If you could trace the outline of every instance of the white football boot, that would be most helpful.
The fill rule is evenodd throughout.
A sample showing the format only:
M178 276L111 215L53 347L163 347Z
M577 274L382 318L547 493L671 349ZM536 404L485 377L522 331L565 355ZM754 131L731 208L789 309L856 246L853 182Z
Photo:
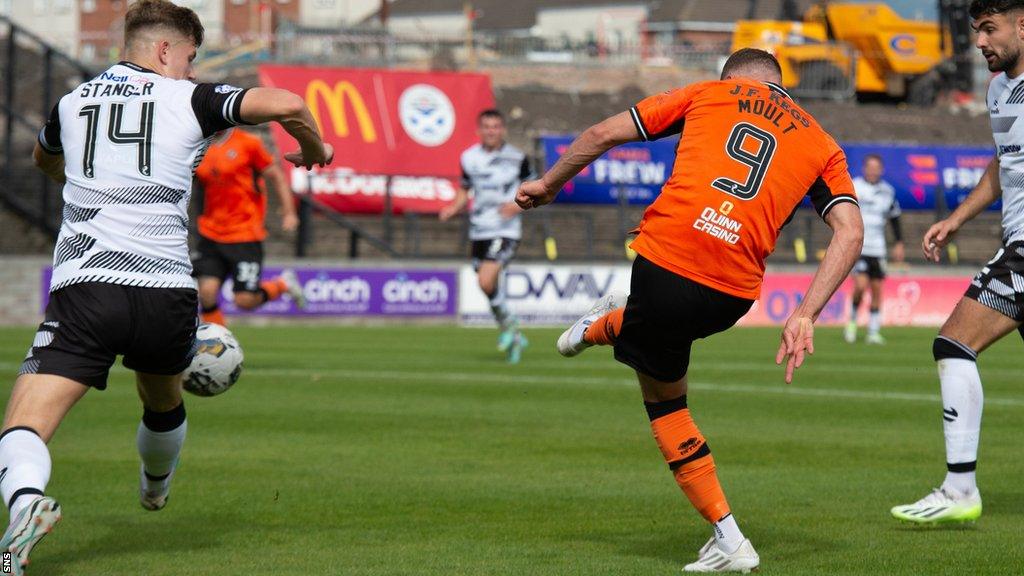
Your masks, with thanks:
M593 345L584 341L583 337L588 327L596 320L602 316L624 305L623 299L614 294L608 294L596 302L587 313L561 334L557 342L557 350L562 356L571 357L578 355L584 350Z
M169 496L170 488L174 473L174 469L164 480L157 482L150 481L146 474L144 465L140 465L140 502L143 508L152 511L158 511L165 507Z
M945 523L959 523L972 522L978 519L982 512L982 503L979 490L975 489L971 494L961 495L939 488L913 504L897 506L891 509L891 513L896 519L906 522L925 525L931 525Z
M843 335L845 342L852 344L856 342L857 336L857 323L852 321L848 322L844 328Z
M291 297L298 308L302 309L306 307L307 302L303 290L303 285L298 279L294 271L290 269L287 269L282 271L280 276L285 283L287 288L287 292Z
M755 570L759 567L759 557L749 540L745 539L736 551L730 554L727 553L718 546L716 541L713 537L699 550L697 562L685 565L683 572L700 573L711 573L734 572L748 573Z
M17 517L10 525L0 541L0 551L8 552L12 555L11 570L10 574L20 576L24 574L24 568L29 562L29 555L36 544L54 528L61 518L61 507L52 497L40 496L22 510Z

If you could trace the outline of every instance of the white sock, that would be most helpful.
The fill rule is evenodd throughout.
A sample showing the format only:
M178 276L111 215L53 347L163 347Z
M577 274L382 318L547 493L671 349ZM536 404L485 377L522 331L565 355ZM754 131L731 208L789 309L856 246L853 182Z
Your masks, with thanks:
M983 406L983 388L975 361L958 358L945 358L937 362L941 386L943 405L944 432L946 444L947 475L942 487L951 489L965 495L976 490L975 470L976 466Z
M881 324L881 315L880 310L876 309L871 309L869 315L868 334L878 334L880 330Z
M166 481L167 477L174 469L186 437L187 422L183 405L167 413L154 413L147 410L137 430L137 446L143 465L147 484L150 488L157 484Z
M0 440L0 493L10 509L10 521L14 520L22 509L44 493L51 471L51 458L45 442L32 430L25 428L15 428L4 434Z
M729 554L734 553L742 544L745 539L736 522L734 516L730 513L723 517L717 522L713 524L714 537L719 548Z

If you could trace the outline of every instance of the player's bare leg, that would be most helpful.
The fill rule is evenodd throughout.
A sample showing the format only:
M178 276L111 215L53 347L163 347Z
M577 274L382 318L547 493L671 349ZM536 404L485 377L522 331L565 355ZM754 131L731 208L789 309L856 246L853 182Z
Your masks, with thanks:
M855 273L853 276L854 284L853 293L851 299L851 305L848 323L844 329L844 340L848 343L855 343L857 334L857 314L865 292L868 288L869 280L867 274ZM874 299L871 304L874 305Z
M696 510L713 526L713 536L700 550L696 561L683 567L686 572L747 572L758 567L759 559L750 542L741 532L732 514L718 479L714 461L707 443L691 417L687 404L687 381L685 376L677 382L662 382L637 371L643 397L655 439L673 473L675 480Z
M933 345L933 351L938 367L943 404L943 424L946 448L947 474L941 486L914 504L893 507L891 512L897 519L924 524L972 521L980 517L982 510L981 500L975 477L983 403L983 389L976 363L977 355L995 342L1019 327L1020 323L970 298L962 298L942 328Z
M218 298L222 283L220 278L209 276L201 276L198 280L198 290L201 309L201 321L205 323L212 323L226 326L226 320L222 312L219 307Z
M88 391L88 387L78 382L56 375L24 374L17 379L7 406L0 443L0 491L10 510L10 523L0 543L0 551L12 552L14 573L21 574L33 547L48 533L61 518L60 506L55 500L43 495L51 473L51 460L47 445L62 420L73 405Z
M137 431L137 445L141 460L140 471L140 502L145 509L154 511L162 509L166 505L172 479L187 432L187 419L182 397L182 378L180 374L171 376L140 373L136 372L137 389L144 408L143 416Z
M504 268L501 262L490 260L484 260L480 265L478 271L478 285L489 301L490 307L500 330L497 346L500 351L505 352L510 363L518 362L523 348L527 344L518 327L518 320L508 307L504 292L503 280Z
M869 313L869 323L865 343L882 345L885 344L885 339L880 335L881 321L881 310L883 299L883 293L884 279L872 278L869 282L871 297Z

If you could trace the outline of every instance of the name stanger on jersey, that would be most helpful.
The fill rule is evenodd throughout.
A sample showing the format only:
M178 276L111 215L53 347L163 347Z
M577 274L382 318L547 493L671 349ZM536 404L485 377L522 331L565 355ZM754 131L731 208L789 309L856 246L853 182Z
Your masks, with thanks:
M146 82L141 84L121 83L89 82L80 86L80 97L85 98L120 97L147 96L152 94L153 82Z

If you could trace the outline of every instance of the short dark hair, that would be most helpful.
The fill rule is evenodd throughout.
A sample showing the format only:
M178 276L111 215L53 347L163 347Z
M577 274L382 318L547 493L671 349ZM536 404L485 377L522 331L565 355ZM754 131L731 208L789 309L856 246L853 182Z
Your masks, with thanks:
M869 153L864 156L863 160L863 164L873 160L878 162L884 165L884 161L880 155L876 153Z
M997 14L1003 14L1015 10L1024 9L1024 0L973 0L969 7L969 13L971 18L976 20L982 17Z
M129 7L125 15L125 42L126 46L131 44L139 33L147 29L159 27L168 28L192 40L197 48L202 45L204 37L204 28L197 14L189 8L177 5L167 0L138 0Z
M723 68L721 76L724 79L737 71L749 68L760 68L773 71L781 77L782 73L781 68L775 56L764 50L753 48L743 48L733 53L727 60Z
M490 118L498 119L504 123L505 119L503 113L499 110L495 108L483 110L478 116L478 124L485 119Z

